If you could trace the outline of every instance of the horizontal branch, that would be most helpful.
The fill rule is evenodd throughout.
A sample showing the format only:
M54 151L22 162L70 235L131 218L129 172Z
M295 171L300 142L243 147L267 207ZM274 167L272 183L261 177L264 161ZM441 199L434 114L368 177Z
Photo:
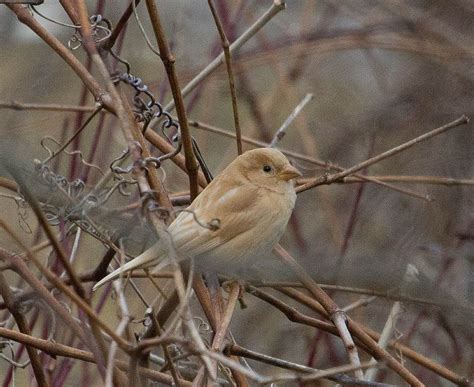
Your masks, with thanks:
M297 152L285 149L278 149L284 154L289 157L316 165L326 169L330 169L339 171L343 171L343 168L335 164L322 161L312 157L303 155ZM363 175L355 174L353 175L359 178L365 180L408 195L430 201L430 198L426 196L385 182L379 181L373 178ZM235 134L231 132L194 120L189 122L190 126L231 138L235 138ZM258 147L269 147L268 143L250 138L242 135L242 142L248 143Z
M0 102L0 109L9 109L22 111L25 110L53 111L83 112L92 112L98 108L94 106L62 105L64 104L46 104L24 103L16 101L12 101L10 102Z
M33 336L24 334L16 331L0 327L0 337L2 337L19 343L33 347L46 353L53 357L60 356L80 360L91 363L95 363L94 355L90 352L79 349L55 342L38 338ZM160 382L172 385L173 381L172 377L164 373L141 367L139 367L138 372L151 380ZM116 360L115 363L120 369L125 370L129 369L128 363L124 361ZM181 379L179 381L181 386L190 386L193 384L185 380Z
M424 176L416 175L418 176L402 175L370 175L369 177L376 179L380 181L414 184L439 185L451 186L468 185L474 185L474 179L461 179L439 176ZM366 181L358 177L352 176L347 176L336 183L355 183L372 182L370 181ZM313 178L304 178L302 179L298 179L297 183L301 184L305 184L314 180Z

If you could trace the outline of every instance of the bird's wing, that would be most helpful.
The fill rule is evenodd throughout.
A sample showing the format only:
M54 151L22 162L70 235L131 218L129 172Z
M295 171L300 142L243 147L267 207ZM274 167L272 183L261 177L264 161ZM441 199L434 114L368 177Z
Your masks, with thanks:
M210 253L219 247L252 228L259 219L252 210L255 200L256 192L248 187L242 186L221 189L214 185L214 189L201 193L185 211L181 212L168 228L172 242L176 250L178 260ZM159 270L168 264L168 252L163 244L159 242L123 266L111 273L94 285L93 290L129 271L140 268L155 266L155 270ZM216 230L209 226L215 219L220 227ZM210 184L215 183L217 179Z
M184 258L187 256L196 256L212 249L216 247L222 243L222 238L216 230L211 230L209 224L200 216L199 211L194 210L193 212L182 212L172 224L169 229L173 243L177 251L178 255Z
M169 227L169 231L180 258L193 257L208 253L233 239L253 226L258 220L252 208L255 203L256 192L248 187L244 186L233 187L226 190L213 190L206 195L201 194L190 207L179 215ZM217 229L213 229L211 225L218 225Z

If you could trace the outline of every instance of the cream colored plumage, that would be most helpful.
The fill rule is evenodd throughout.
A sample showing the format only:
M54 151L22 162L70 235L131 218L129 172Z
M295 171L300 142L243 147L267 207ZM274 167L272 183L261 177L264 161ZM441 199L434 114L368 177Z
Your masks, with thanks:
M238 157L208 185L185 211L180 213L168 229L179 259L194 258L196 270L201 272L209 271L231 275L237 274L241 268L268 254L280 239L285 229L294 206L296 198L295 188L292 179L302 174L291 165L286 157L278 149L262 148L246 152ZM167 252L163 243L157 242L156 244L126 264L105 277L94 286L94 290L122 274L138 268L153 268L160 269L168 264ZM217 222L219 226L217 230L202 226Z

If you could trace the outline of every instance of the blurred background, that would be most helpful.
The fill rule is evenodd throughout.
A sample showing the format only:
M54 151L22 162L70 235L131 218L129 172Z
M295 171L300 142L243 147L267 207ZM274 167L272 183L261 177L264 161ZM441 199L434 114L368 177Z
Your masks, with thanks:
M276 147L346 168L463 116L474 117L474 4L471 0L435 1L292 1L233 56L239 114L243 136L267 143L308 92L314 95L289 128ZM391 183L422 196L430 195L432 202L376 184L345 183L322 186L301 193L282 243L319 283L357 287L420 298L440 305L436 306L404 301L396 326L396 339L460 374L473 378L474 216L474 140L471 122L431 139L361 171L370 176L385 176ZM93 106L94 100L71 69L6 7L0 5L0 138L3 148L14 149L14 163L31 170L33 159L46 159L47 153L39 143L48 135L63 143L91 113L18 109L18 104L57 104ZM249 308L236 311L230 328L239 344L270 355L323 369L348 362L341 341L317 330L289 322L279 311L249 296L243 296ZM223 50L207 1L161 1L156 1L175 60L181 88ZM233 118L226 68L222 65L184 99L189 118L234 133ZM165 104L172 98L166 74L159 58L148 47L133 15L118 44L119 56L130 63L131 73L142 78L158 101ZM126 147L116 119L107 113L97 115L78 140L67 149L81 149L86 160L105 169ZM271 6L271 1L214 1L229 41L233 42ZM190 128L213 174L223 169L237 154L234 139L200 129ZM29 244L41 239L31 211L26 221L10 197L0 197L0 213ZM381 331L394 301L381 297L351 312L351 316ZM100 173L81 164L79 157L62 154L50 167L70 180L86 175L88 188L100 179ZM90 14L102 14L115 25L129 1L87 1ZM186 175L169 162L163 165L166 188L173 194L188 190ZM89 237L90 243L82 246L78 267L93 268L104 252L103 244ZM35 9L53 20L72 23L57 2L47 0ZM34 13L40 23L66 45L75 30L51 22ZM334 171L293 156L292 160L308 179ZM288 280L276 257L269 267L262 267L256 278L270 280ZM410 362L406 365L429 386L453 385ZM341 307L361 299L361 295L332 290L331 295ZM143 3L137 7L139 18L154 47L156 44ZM261 363L249 362L254 369L267 374L280 372ZM0 235L1 246L9 250L18 249L7 235ZM129 292L131 309L140 317L144 309ZM382 372L378 379L385 382L399 382L392 372ZM81 373L82 365L76 365L62 385L72 385L74 372ZM0 374L11 373L11 364L0 359ZM415 279L404 276L410 264L419 271ZM73 51L84 64L89 61L81 48ZM137 230L133 238L139 249L144 238ZM110 66L123 73L124 67L108 58ZM17 378L26 378L29 370L16 369ZM109 300L103 310L115 311L114 300ZM455 179L448 185L440 183L439 177ZM414 182L406 176L420 176ZM110 324L116 323L113 311Z

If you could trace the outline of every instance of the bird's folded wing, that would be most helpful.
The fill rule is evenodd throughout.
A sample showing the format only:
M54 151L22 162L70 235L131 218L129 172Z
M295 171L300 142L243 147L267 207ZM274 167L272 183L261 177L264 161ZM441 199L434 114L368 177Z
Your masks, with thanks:
M211 251L224 242L218 230L210 230L209 225L196 218L199 214L187 212L182 212L172 224L169 229L174 246L175 246L178 259L184 259L188 257L195 257L201 254Z
M252 190L242 190L240 187L222 192L214 190L214 194L208 195L200 195L187 210L181 212L168 228L172 241L172 245L175 249L176 257L178 261L207 254L211 254L217 249L243 233L253 229L258 218L252 210L255 194ZM93 290L129 271L141 268L154 267L154 273L169 264L170 251L167 251L166 244L158 242L149 249L105 277L94 286ZM221 227L215 229L209 225L213 220L217 220Z
M208 195L200 195L189 208L178 216L168 229L170 233L179 258L195 257L209 253L232 240L239 235L253 228L258 221L254 206L256 193L254 190L238 186L225 191L214 190ZM212 227L213 222L217 224L217 228Z

